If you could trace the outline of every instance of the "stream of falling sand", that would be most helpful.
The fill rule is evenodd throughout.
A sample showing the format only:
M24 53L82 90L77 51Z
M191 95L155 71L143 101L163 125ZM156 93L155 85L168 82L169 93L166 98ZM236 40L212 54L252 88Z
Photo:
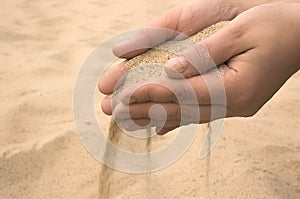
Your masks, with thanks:
M112 184L113 176L114 169L109 167L104 164L103 164L100 171L99 178L98 195L98 199L106 199L110 198ZM122 135L122 131L114 120L112 119L110 123L108 136L108 140L111 141L113 145L117 146L120 141ZM115 149L110 147L110 145L106 145L104 156L104 162L111 162L113 166L116 153ZM151 150L151 128L147 128L147 140L146 147L148 155L148 165L151 166L151 158L150 154ZM151 172L150 171L147 175L147 192L149 196L151 191L150 191L149 187L150 183Z
M210 153L208 153L206 159L206 174L205 176L207 177L205 179L206 191L209 196L210 190L210 172L211 164L210 157ZM208 130L208 135L207 133L208 141L208 148L212 147L211 146L211 128L210 123L207 124Z
M103 164L101 168L99 178L98 197L100 199L108 199L110 194L111 189L112 177L114 169L109 167L104 164ZM112 119L110 123L109 129L108 140L112 142L113 145L118 145L119 142L122 134L122 130L121 130L113 119ZM112 162L113 164L116 151L112 148L108 147L111 145L106 145L104 156L104 162Z

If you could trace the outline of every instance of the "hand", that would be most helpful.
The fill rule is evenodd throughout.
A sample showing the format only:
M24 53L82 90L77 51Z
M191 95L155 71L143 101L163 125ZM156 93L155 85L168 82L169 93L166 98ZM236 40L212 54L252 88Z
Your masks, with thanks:
M192 35L201 30L218 22L223 21L231 20L243 11L258 4L263 3L270 0L241 1L235 0L197 0L195 1L191 1L180 5L172 9L150 23L146 27L152 27L163 28L176 31L177 32L182 33L188 36ZM155 46L169 39L175 38L180 39L180 36L176 35L162 35L159 33L156 34L147 30L128 41L117 46L113 50L114 54L118 57L129 59L147 50L142 47L146 46ZM98 85L99 89L103 94L110 95L117 88L117 84L120 84L120 79L127 71L125 66L126 62L125 61L107 72L100 80ZM113 110L111 98L108 96L103 100L102 105L103 112L111 116Z
M192 35L201 30L217 22L229 20L235 17L238 13L236 6L231 1L223 0L214 0L212 1L202 0L193 1L182 4L172 9L146 26L151 28L152 27L163 28L180 32L186 35ZM148 50L142 48L146 44L150 43L154 46L177 36L178 35L169 35L167 36L153 33L146 30L145 31L128 41L117 46L112 50L117 57L129 59ZM124 62L116 67L104 74L99 83L99 90L104 94L110 95L113 91L120 78L127 72L124 66L127 62ZM104 112L109 115L112 113L112 109L110 105L110 97L105 99L102 106Z
M237 17L226 27L199 44L208 51L216 64L220 64L226 61L230 68L222 78L226 90L227 98L227 117L238 116L250 116L256 113L266 101L268 101L290 76L299 69L300 62L298 54L300 47L298 39L298 35L300 35L300 24L298 11L300 7L300 4L294 3L274 3L256 7L241 14ZM147 107L154 103L158 103L165 107L169 117L159 133L163 134L173 129L178 127L181 116L175 113L178 108L176 102L171 100L167 101L168 97L172 98L170 92L157 84L148 84L141 87L132 94L132 101L128 104L121 104L116 109L124 121L130 117L125 117L121 114L125 107L129 106L130 113L135 122L143 126L150 122ZM213 104L210 104L209 93L207 93L207 87L203 81L203 77L198 75L196 70L190 70L192 66L189 64L184 64L183 68L190 72L184 75L194 77L187 79L193 88L199 103L192 106L199 106L202 114L205 113L198 122L206 122L204 118L210 118L210 109ZM125 92L124 99L130 94ZM145 111L141 111L141 107L146 108ZM150 124L156 126L160 124ZM182 93L185 91L177 91Z

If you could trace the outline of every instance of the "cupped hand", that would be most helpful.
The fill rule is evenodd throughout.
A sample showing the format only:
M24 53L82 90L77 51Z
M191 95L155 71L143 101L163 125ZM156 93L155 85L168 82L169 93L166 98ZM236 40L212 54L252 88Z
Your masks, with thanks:
M140 33L131 39L120 44L114 47L113 52L118 57L128 59L144 52L148 49L144 47L146 46L150 48L171 39L183 39L182 35L190 36L207 27L220 21L225 21L230 20L237 16L241 12L249 7L256 5L247 5L243 2L242 4L238 3L234 0L214 0L210 1L204 0L197 0L181 4L175 7L164 14L147 25L145 29L141 29ZM120 78L124 77L127 71L126 64L126 60L104 74L100 79L98 87L101 93L107 95L112 94L115 89L117 89L120 84ZM105 114L112 115L112 103L111 98L108 96L102 101L102 108ZM172 30L170 31L162 31L164 30Z
M174 93L157 83L149 83L141 86L133 92L129 89L123 93L123 103L119 104L115 109L116 117L124 121L124 126L130 130L133 126L132 121L142 127L149 125L157 127L159 134L163 134L178 127L183 124L207 122L211 117L211 108L220 105L226 107L226 117L241 116L251 116L257 112L274 94L292 74L299 70L300 60L300 44L299 40L300 30L300 16L299 12L300 7L300 3L275 3L269 4L261 5L244 12L237 17L228 25L210 37L200 43L201 48L206 50L214 61L216 65L226 62L229 68L221 78L226 91L227 104L212 104L210 96L218 96L218 92L221 90L218 86L214 89L213 93L209 93L207 85L204 80L209 74L198 75L203 72L202 67L209 71L210 67L202 66L202 63L190 63L187 54L191 57L204 57L198 55L195 50L189 49L180 57L180 61L175 59L169 62L166 72L172 77L174 70L179 72L185 76L191 78L186 79L192 87L197 99L197 104L187 104L185 108L186 112L183 121L183 117L179 112L179 104L174 97ZM162 124L160 116L156 119L149 116L149 110L153 104L160 104L166 112L166 121ZM183 95L187 92L180 85L180 79L170 79L169 81L179 86L176 91L179 96ZM108 102L104 100L102 109L108 113L112 110ZM192 107L196 107L200 110L201 116L197 116L198 121L194 120L195 116ZM125 110L129 110L129 114L124 114ZM213 119L217 119L219 115L215 115ZM112 91L107 89L107 93Z

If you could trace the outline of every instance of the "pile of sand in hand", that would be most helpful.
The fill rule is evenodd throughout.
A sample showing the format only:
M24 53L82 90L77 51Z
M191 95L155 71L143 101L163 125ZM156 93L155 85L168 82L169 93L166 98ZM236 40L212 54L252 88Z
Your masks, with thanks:
M179 53L194 44L199 42L204 39L213 34L218 30L226 25L229 22L221 22L211 26L187 39L179 41L168 41L160 45L155 48L151 49L144 53L135 57L128 61L126 65L128 68L128 72L124 82L120 88L113 93L113 98L118 102L122 91L129 86L138 83L151 79L160 77L161 78L167 78L162 66L171 58L175 57ZM113 169L103 165L100 173L98 194L99 198L109 198L111 189L110 191L112 177L113 173ZM118 145L121 139L122 131L112 117L109 130L108 138L113 144ZM111 150L113 149L107 147L105 153L105 160L113 160L116 152ZM149 136L147 142L148 152L150 152L151 141L151 137ZM147 129L149 135L150 130Z

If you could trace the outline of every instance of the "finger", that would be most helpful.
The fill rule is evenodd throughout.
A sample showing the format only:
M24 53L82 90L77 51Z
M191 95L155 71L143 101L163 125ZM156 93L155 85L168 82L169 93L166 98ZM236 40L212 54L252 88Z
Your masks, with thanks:
M160 103L169 102L178 102L175 95L167 84L163 85L162 83L141 83L129 87L125 89L121 95L121 101L125 104L139 103L148 102L162 102Z
M119 104L114 111L113 115L119 120L124 120L131 119L135 120L142 119L151 119L155 121L179 121L179 125L184 125L192 123L206 123L213 120L226 117L226 107L222 106L203 106L181 105L176 104L172 103L159 104L164 110L158 109L151 110L153 103L144 103L142 104L130 104L132 105Z
M180 126L175 126L171 127L167 127L157 130L156 131L157 134L160 135L164 135L169 132L179 127Z
M176 116L176 115L168 115L166 114L171 113L171 110L168 110L174 108L178 109L178 106L173 106L173 104L169 103L163 104L157 105L159 104L149 103L136 104L130 105L126 105L122 103L121 103L116 106L116 107L113 113L115 117L119 120L134 119L150 119L152 116L152 119L157 120L163 121L167 120L167 118L171 119L176 120L180 117L180 115Z
M136 120L130 119L126 119L128 120L124 120L121 122L124 128L129 131L133 131L137 130L144 129L152 127L157 127L157 129L168 128L172 127L176 127L180 125L180 121L174 120L162 121L158 120L142 119L134 119Z
M123 61L125 62L122 62L105 73L101 78L98 83L98 88L100 92L107 95L112 94L114 90L115 90L122 85L124 81L128 70L126 66L127 61Z
M125 120L122 125L128 131L134 131L148 128L157 126L156 127L155 130L158 135L163 135L170 131L175 129L179 127L180 126L178 121L167 121L164 126L160 126L155 124L156 123L151 122L151 120L147 119L131 120L131 119L129 120Z
M185 50L178 56L169 60L165 65L164 69L168 76L172 78L187 78L195 76L201 74L203 74L217 66L210 55L209 54L200 44L195 44Z
M150 23L144 28L140 30L137 34L130 39L119 44L113 48L113 53L118 57L129 59L148 50L148 49L158 45L177 36L183 39L185 34L180 34L180 37L178 32L183 32L187 29L191 30L193 28L186 27L182 25L187 23L180 20L182 16L181 17L182 10L188 10L188 7L192 7L191 3L185 3L174 8L170 10ZM186 20L191 17L191 13L190 15L185 16ZM195 28L194 31L189 31L189 35L194 34ZM184 24L177 24L181 21ZM201 26L198 27L201 28Z
M248 26L247 19L243 17L238 16L238 17L222 29L206 39L200 42L200 45L206 50L217 65L219 65L225 62L231 58L255 47L255 38L252 33Z
M171 39L177 34L178 34L175 30L165 29L157 27L144 27L146 28L139 29L132 38L123 42L119 44L113 48L113 52L117 57L129 59L134 57L148 50L149 49L154 47L163 42Z
M179 20L180 16L180 6L175 8L174 8L169 11L149 24L144 28L139 30L132 38L117 45L113 48L113 52L117 57L124 58L128 59L133 57L144 52L150 48L152 48L157 45L173 38L178 34L177 29L177 24Z
M241 53L254 48L254 38L250 34L249 28L244 26L247 26L244 18L238 18L211 36L197 44L194 45L184 51L181 55L176 57L169 60L166 64L165 70L169 77L174 78L191 77L196 75L203 74L209 71L219 65L224 63L231 58Z
M144 129L152 127L151 120L149 119L139 119L137 120L127 119L120 122L122 123L122 124L125 129L129 131L133 131L137 130Z
M115 106L115 102L113 100L110 96L106 96L102 101L101 106L102 111L107 115L112 115L113 110Z
M205 74L205 75L195 77L187 79L170 79L170 78L154 80L152 82L148 82L134 85L124 90L121 97L122 102L125 104L142 103L147 102L162 103L173 102L179 104L193 104L210 105L213 101L210 99L214 99L214 104L224 105L223 101L225 94L223 83L223 77L214 74L209 75Z
M115 55L119 57L128 59L146 51L146 50L166 41L172 39L180 40L192 35L201 30L211 25L220 21L225 21L233 18L236 14L228 7L226 2L220 5L220 2L214 2L210 3L195 1L191 1L180 5L172 9L166 13L149 24L132 38L114 47L113 51ZM216 7L221 7L225 8L216 11Z
M121 95L121 99L123 103L128 104L148 102L160 102L158 103L172 102L186 104L198 104L197 100L197 96L195 96L195 92L187 80L183 79L182 80L166 79L158 79L151 82L145 82L138 84L132 86L125 89ZM208 98L199 98L200 102L204 104L208 104ZM203 94L205 94L205 91L203 87Z

